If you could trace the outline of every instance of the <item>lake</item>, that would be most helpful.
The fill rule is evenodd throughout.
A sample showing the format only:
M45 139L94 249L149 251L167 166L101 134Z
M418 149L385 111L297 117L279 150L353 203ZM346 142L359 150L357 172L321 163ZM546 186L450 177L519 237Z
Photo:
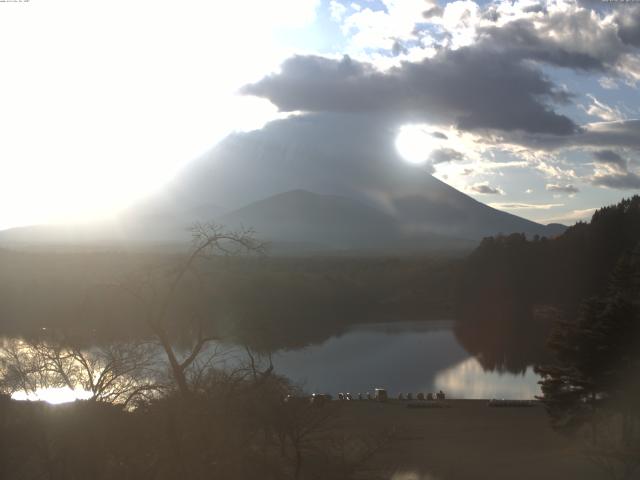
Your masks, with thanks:
M453 322L444 321L362 324L353 326L344 333L330 338L319 344L296 350L278 351L273 358L275 370L303 386L307 392L326 392L335 395L339 392L364 393L376 387L387 388L390 394L395 396L399 393L435 392L441 389L450 397L467 399L486 398L531 399L540 393L537 376L530 367L522 374L484 370L476 359L468 354L459 344L453 332Z
M393 398L399 394L444 391L448 398L469 399L505 398L510 399L531 399L540 394L537 376L529 366L523 373L485 370L477 359L469 354L458 342L451 321L423 321L419 322L396 322L354 325L318 343L297 349L279 350L272 355L273 364L276 372L287 377L308 392L330 393L335 396L340 392L356 394L370 392L375 388L385 388ZM36 399L59 403L87 397L87 391L58 388L44 388L36 394L28 395L24 392L17 392L12 396L17 399ZM222 368L237 366L240 358L247 360L242 349L222 345L228 354L222 357L217 365ZM164 355L159 351L159 362L164 363ZM211 345L212 351L217 345Z

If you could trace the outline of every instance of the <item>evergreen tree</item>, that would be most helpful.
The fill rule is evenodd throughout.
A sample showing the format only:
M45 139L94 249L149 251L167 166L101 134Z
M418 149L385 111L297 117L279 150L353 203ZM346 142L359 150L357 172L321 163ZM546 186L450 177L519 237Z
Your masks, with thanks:
M557 358L554 365L536 368L541 377L542 399L556 429L569 433L578 433L586 426L590 432L588 438L592 457L604 460L610 468L612 459L623 473L620 478L630 478L640 465L640 242L633 251L623 254L615 267L606 295L585 301L576 320L557 322L549 340L549 346Z

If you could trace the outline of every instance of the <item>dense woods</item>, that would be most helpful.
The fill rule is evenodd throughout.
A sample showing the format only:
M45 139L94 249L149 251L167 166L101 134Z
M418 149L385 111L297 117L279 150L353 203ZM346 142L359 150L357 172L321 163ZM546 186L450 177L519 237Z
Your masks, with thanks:
M537 363L536 371L541 376L542 400L548 410L553 428L580 439L590 460L612 479L636 479L640 464L640 417L638 380L640 371L640 195L616 204L596 211L590 223L579 223L555 239L537 238L529 240L518 234L485 239L464 265L459 285L459 302L455 303L459 313L458 336L467 349L476 355L486 367L522 370L532 363Z
M461 342L489 368L506 368L518 371L533 363L544 363L550 359L545 343L555 319L577 317L583 301L590 297L605 294L617 262L636 248L640 241L640 196L635 196L618 204L598 209L589 223L579 223L569 229L562 235L552 239L536 237L529 239L520 234L486 238L464 263L458 281L455 305L459 322L458 335Z
M324 340L355 322L438 319L451 317L452 293L451 287L458 259L421 257L379 258L341 258L337 257L281 258L254 257L214 257L199 265L204 282L203 293L190 277L181 285L169 319L177 339L190 335L189 322L196 311L216 333L229 339L236 339L263 350L296 347ZM42 328L66 330L94 341L144 334L140 320L143 313L138 304L120 287L154 289L162 290L182 257L178 255L143 252L67 252L53 253L0 250L0 319L0 335L39 333Z

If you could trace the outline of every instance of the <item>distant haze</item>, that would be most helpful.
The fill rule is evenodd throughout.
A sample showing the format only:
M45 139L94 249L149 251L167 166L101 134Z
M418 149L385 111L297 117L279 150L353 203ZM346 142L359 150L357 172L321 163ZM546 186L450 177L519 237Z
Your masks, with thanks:
M187 227L195 221L216 221L230 228L253 227L260 238L296 249L316 251L379 251L401 253L471 247L484 236L502 233L523 232L528 234L555 235L563 229L547 227L488 207L436 179L423 168L400 160L391 140L393 132L384 124L369 123L355 129L352 117L336 115L332 122L316 121L310 116L273 122L261 130L233 135L222 142L212 151L187 167L158 195L150 197L126 210L117 222L94 225L90 227L35 227L4 232L0 238L12 242L60 243L115 242L152 244L185 242L188 238ZM362 143L358 151L350 148L353 139L359 136ZM345 124L350 125L347 142Z

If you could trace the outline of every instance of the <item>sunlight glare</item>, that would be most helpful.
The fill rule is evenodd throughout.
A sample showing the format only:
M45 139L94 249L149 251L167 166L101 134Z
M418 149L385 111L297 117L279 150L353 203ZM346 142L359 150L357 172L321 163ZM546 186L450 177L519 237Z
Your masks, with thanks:
M76 400L86 400L92 397L91 392L78 388L73 390L67 387L53 388L41 388L29 393L23 391L17 392L11 395L11 398L15 400L26 401L43 401L47 403L56 405L57 404L72 402Z
M395 143L396 148L403 159L410 163L417 164L422 164L426 162L434 149L437 142L435 138L421 125L408 125L402 127L397 135Z
M276 0L276 5L252 0L239 0L222 8L215 3L202 0L167 1L157 0L98 2L82 0L62 0L58 2L34 2L7 6L0 17L0 43L12 46L0 52L5 74L0 79L0 129L4 136L0 148L0 203L12 206L0 215L0 229L26 224L89 220L111 214L164 185L183 165L206 152L230 132L258 128L277 116L273 106L264 101L237 97L238 89L274 70L291 52L277 41L275 33L285 28L300 28L314 19L318 0Z

